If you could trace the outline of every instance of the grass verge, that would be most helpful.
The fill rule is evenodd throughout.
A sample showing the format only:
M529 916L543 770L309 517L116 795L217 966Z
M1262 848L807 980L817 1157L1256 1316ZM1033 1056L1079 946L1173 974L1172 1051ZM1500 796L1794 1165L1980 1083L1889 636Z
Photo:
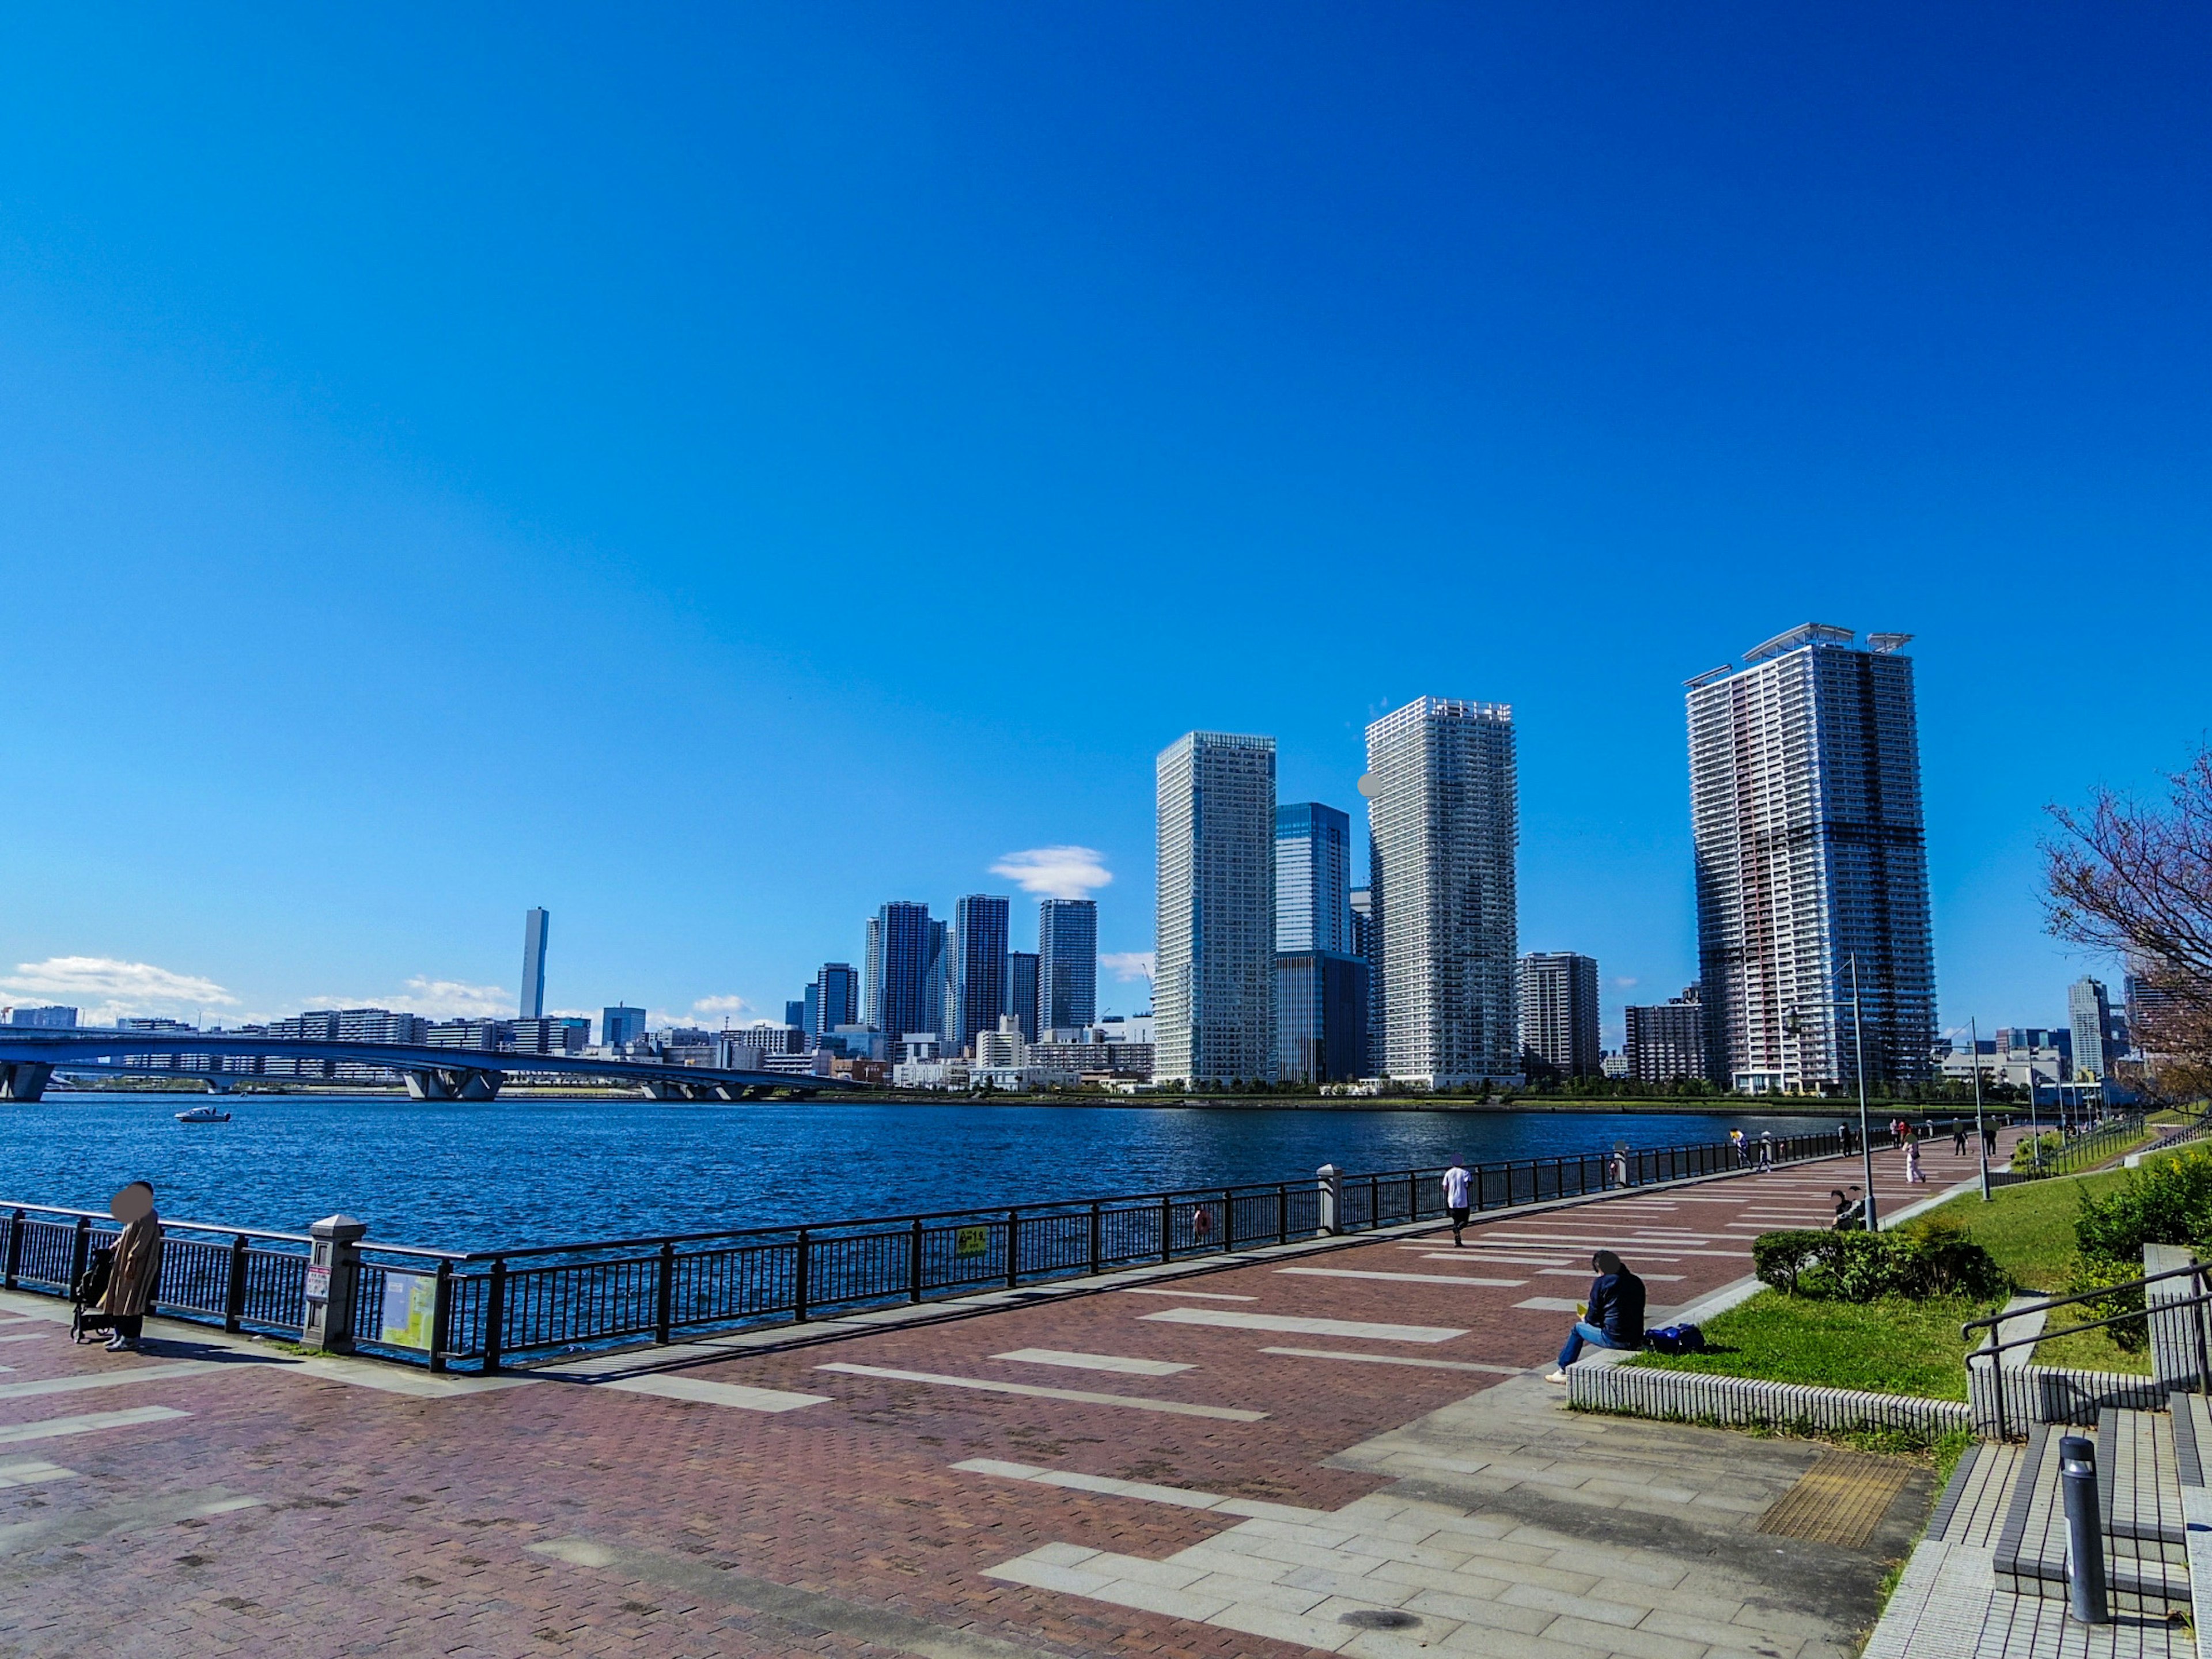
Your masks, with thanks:
M1966 1399L1966 1378L1960 1326L2000 1306L1963 1297L1885 1297L1861 1304L1785 1297L1770 1289L1717 1317L1703 1328L1710 1350L1703 1354L1666 1356L1646 1353L1626 1363L1632 1365L1959 1401Z

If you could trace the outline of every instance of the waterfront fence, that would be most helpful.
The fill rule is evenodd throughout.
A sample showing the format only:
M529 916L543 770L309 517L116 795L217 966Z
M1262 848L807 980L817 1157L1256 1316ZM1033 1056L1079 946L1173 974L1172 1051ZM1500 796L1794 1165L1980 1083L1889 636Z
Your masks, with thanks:
M666 1344L681 1335L956 1296L1444 1218L1440 1166L1391 1172L1169 1191L1058 1203L471 1252L360 1242L317 1267L314 1237L166 1220L157 1310L226 1328L298 1339L308 1331L311 1300L342 1302L319 1326L358 1351L429 1365L495 1371L510 1360L642 1339ZM1470 1208L1485 1212L1748 1169L1760 1155L1719 1142L1470 1165ZM94 1249L112 1243L118 1230L102 1214L25 1204L0 1212L7 1287L65 1296ZM1835 1131L1772 1139L1772 1161L1790 1164L1856 1150Z

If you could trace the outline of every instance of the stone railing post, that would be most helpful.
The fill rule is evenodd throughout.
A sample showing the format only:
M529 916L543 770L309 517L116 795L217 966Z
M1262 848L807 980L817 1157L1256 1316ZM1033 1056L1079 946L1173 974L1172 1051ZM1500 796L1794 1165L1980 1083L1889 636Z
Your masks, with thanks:
M1337 1235L1341 1231L1342 1173L1334 1164L1324 1164L1316 1171L1318 1188L1319 1233L1327 1236Z
M350 1353L354 1345L353 1317L358 1263L357 1244L369 1229L364 1224L344 1215L335 1215L311 1224L309 1232L313 1242L306 1276L306 1310L301 1340L304 1346L333 1353Z
M2192 1390L2203 1387L2209 1357L2205 1352L2205 1310L2203 1306L2162 1307L2197 1295L2203 1285L2203 1274L2182 1274L2144 1286L2154 1377L2160 1384ZM2146 1243L2142 1248L2143 1271L2146 1276L2197 1266L2197 1255L2188 1247Z

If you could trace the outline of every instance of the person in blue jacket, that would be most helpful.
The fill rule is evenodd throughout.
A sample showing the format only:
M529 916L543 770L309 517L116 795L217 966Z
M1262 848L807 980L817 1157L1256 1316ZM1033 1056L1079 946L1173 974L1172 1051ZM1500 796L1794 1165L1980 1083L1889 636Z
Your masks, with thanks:
M1640 1348L1644 1337L1645 1285L1613 1252L1601 1249L1593 1255L1592 1267L1597 1276L1590 1287L1586 1310L1575 1324L1558 1357L1558 1368L1546 1380L1564 1385L1566 1368L1575 1363L1585 1345L1615 1349Z

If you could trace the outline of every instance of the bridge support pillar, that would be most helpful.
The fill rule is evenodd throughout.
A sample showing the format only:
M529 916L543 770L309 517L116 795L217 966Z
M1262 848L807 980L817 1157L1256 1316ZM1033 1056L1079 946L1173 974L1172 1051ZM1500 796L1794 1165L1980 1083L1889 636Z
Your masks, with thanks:
M32 1061L0 1062L0 1100L33 1102L40 1099L54 1069L51 1064Z
M404 1070L401 1075L410 1097L420 1100L488 1101L495 1098L505 1080L504 1073L497 1071L467 1067Z

